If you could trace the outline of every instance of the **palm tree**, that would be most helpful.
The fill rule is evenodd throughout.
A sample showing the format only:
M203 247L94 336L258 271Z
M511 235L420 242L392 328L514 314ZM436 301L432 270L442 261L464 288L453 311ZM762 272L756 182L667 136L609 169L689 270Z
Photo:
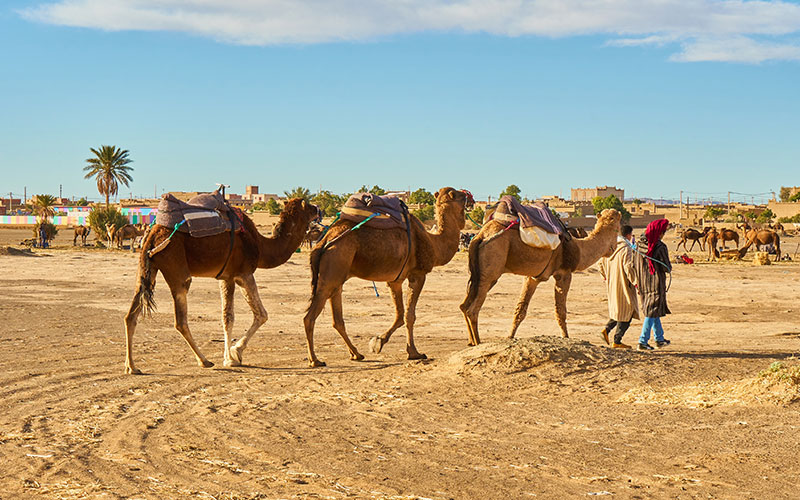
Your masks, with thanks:
M35 196L35 202L33 207L35 215L42 217L42 222L47 222L49 218L55 215L54 205L56 204L56 199L53 195L45 194L40 194Z
M129 151L120 149L115 146L102 145L99 150L90 147L90 151L96 156L85 160L88 164L84 169L87 173L84 178L88 179L94 177L96 178L98 191L106 196L106 209L109 209L109 196L117 194L120 181L127 187L132 180L130 173L133 167L127 166L133 161L128 158Z
M285 196L289 199L296 198L300 198L310 202L311 196L309 189L305 188L301 186L297 186L291 191L284 191Z

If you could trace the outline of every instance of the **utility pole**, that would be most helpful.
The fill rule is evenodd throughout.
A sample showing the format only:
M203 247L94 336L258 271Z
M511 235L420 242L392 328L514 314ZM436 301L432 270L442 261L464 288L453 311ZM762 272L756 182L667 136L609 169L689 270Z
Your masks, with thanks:
M727 201L728 207L728 215L730 215L731 211L731 201L730 197L731 193L732 192L728 191L728 203Z
M27 186L25 186L24 189L24 197L21 204L23 204L23 205L27 203Z
M62 198L62 184L59 184L59 198Z
M683 219L683 203L682 190L680 191L679 206L680 214L679 219Z
M9 215L11 214L12 206L12 201L13 193L9 192Z

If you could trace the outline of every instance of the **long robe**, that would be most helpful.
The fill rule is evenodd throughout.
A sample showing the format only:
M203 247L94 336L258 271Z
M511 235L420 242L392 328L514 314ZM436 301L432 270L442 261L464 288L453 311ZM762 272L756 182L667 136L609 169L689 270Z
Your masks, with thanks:
M609 319L626 323L632 319L639 319L639 312L637 292L635 287L638 281L637 273L633 251L620 236L615 250L611 257L600 259L600 272L606 281L608 303Z
M662 241L658 241L654 249L652 258L661 262L653 262L656 269L655 274L650 274L646 257L640 254L636 256L638 273L639 292L642 302L642 311L646 317L662 317L671 313L667 304L667 274L672 268L667 247Z

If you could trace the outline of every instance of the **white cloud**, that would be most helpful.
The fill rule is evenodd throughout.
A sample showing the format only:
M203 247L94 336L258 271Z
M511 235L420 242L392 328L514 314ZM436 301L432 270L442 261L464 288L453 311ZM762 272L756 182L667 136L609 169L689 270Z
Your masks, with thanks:
M581 35L604 35L613 38L607 45L622 46L681 43L681 51L671 59L678 61L731 61L755 63L775 59L796 60L800 45L790 40L800 32L800 4L786 0L415 0L59 0L21 11L27 19L51 24L107 30L157 30L184 32L230 43L249 45L304 44L354 40L372 40L389 35L422 32L482 32L502 36L534 36L563 37ZM759 37L770 37L774 43L759 42Z

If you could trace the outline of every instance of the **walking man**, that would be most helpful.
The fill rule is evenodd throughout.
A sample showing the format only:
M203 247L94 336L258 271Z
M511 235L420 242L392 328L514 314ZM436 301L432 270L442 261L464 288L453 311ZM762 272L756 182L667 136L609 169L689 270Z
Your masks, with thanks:
M639 341L639 350L650 350L654 349L649 343L651 329L655 332L656 345L660 348L668 346L671 342L664 338L664 332L661 322L661 317L671 313L667 305L666 273L672 270L667 247L661 240L669 225L666 219L652 221L648 226L645 233L648 246L646 256L639 257L638 274L639 292L642 299L642 309L645 315L642 332Z
M639 318L639 310L636 289L637 277L632 246L633 242L632 228L629 224L621 227L621 236L618 236L617 246L611 257L601 259L600 266L600 272L606 282L608 301L609 321L601 333L605 343L609 345L609 334L616 326L616 331L613 338L612 348L625 349L631 349L630 345L622 344L622 339L632 320Z

